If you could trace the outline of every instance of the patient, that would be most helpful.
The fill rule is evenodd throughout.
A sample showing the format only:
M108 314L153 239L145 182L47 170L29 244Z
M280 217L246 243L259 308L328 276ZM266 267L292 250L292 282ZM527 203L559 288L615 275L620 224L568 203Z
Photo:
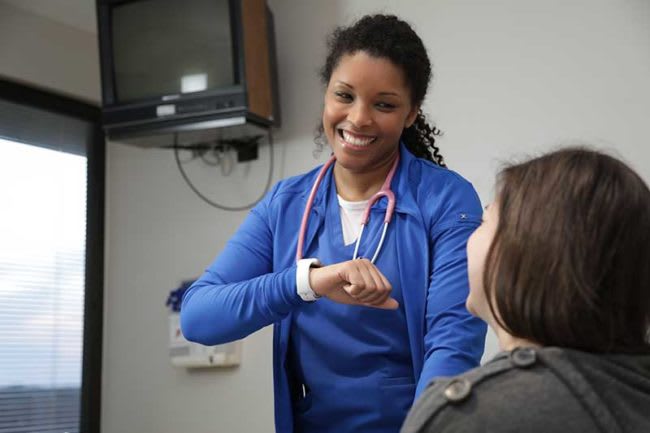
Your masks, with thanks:
M504 169L498 179L496 201L486 208L482 225L471 236L467 244L470 287L467 307L470 312L486 321L497 334L502 352L486 364L457 377L433 381L411 410L402 428L402 433L423 432L650 432L650 192L641 178L622 162L604 154L584 149L565 149Z

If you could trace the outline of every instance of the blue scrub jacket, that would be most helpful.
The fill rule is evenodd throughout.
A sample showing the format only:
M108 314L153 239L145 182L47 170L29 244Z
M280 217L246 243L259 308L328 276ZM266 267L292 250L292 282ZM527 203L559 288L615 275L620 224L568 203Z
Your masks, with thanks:
M466 248L467 238L480 223L482 210L479 199L471 184L456 173L414 156L401 144L400 150L401 159L392 183L396 199L396 209L389 229L397 232L397 256L394 263L399 272L407 323L408 335L418 395L434 377L458 374L478 365L483 352L486 329L485 323L471 316L465 308L468 286ZM274 383L276 432L291 433L293 429L292 407L286 365L292 311L304 301L296 294L296 273L295 256L301 219L311 187L319 172L318 167L308 173L280 181L250 213L222 252L205 272L185 293L181 310L181 328L186 339L208 345L216 345L242 338L270 324L274 324ZM314 253L310 246L317 232L321 230L327 206L338 206L338 203L327 203L328 192L333 184L330 169L315 198L305 239L305 258ZM386 200L381 200L376 206L386 206Z

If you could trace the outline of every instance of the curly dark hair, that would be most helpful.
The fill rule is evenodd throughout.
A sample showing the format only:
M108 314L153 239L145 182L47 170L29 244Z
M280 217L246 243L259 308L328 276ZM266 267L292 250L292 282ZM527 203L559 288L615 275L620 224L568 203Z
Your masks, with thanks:
M366 15L349 27L337 27L328 38L328 53L325 64L320 71L321 81L327 86L334 70L344 55L362 51L374 57L385 58L402 69L405 78L411 92L411 103L420 106L424 99L432 74L430 61L422 41L409 24L393 15ZM428 123L423 112L419 109L415 122L403 131L401 138L410 152L416 156L430 161L445 168L444 159L435 143L435 137L441 135L440 130ZM322 124L317 135L322 136Z

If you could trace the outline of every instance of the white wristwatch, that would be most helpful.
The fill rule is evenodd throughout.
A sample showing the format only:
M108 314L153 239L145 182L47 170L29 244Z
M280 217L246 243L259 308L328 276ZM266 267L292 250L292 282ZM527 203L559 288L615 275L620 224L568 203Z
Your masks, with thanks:
M321 267L321 262L315 258L300 259L297 264L296 283L298 295L305 301L311 302L321 298L312 289L309 283L309 269L312 267Z

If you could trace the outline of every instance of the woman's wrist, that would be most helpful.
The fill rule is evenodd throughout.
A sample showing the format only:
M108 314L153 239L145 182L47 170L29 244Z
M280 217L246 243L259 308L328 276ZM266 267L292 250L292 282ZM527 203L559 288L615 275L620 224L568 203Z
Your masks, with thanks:
M322 292L320 286L320 281L319 274L323 268L310 268L308 277L309 285L316 296L321 297L325 296L325 293Z
M332 289L339 286L341 283L336 273L332 271L331 266L327 266L323 267L314 267L309 269L309 284L312 290L317 296L322 297L327 296Z

